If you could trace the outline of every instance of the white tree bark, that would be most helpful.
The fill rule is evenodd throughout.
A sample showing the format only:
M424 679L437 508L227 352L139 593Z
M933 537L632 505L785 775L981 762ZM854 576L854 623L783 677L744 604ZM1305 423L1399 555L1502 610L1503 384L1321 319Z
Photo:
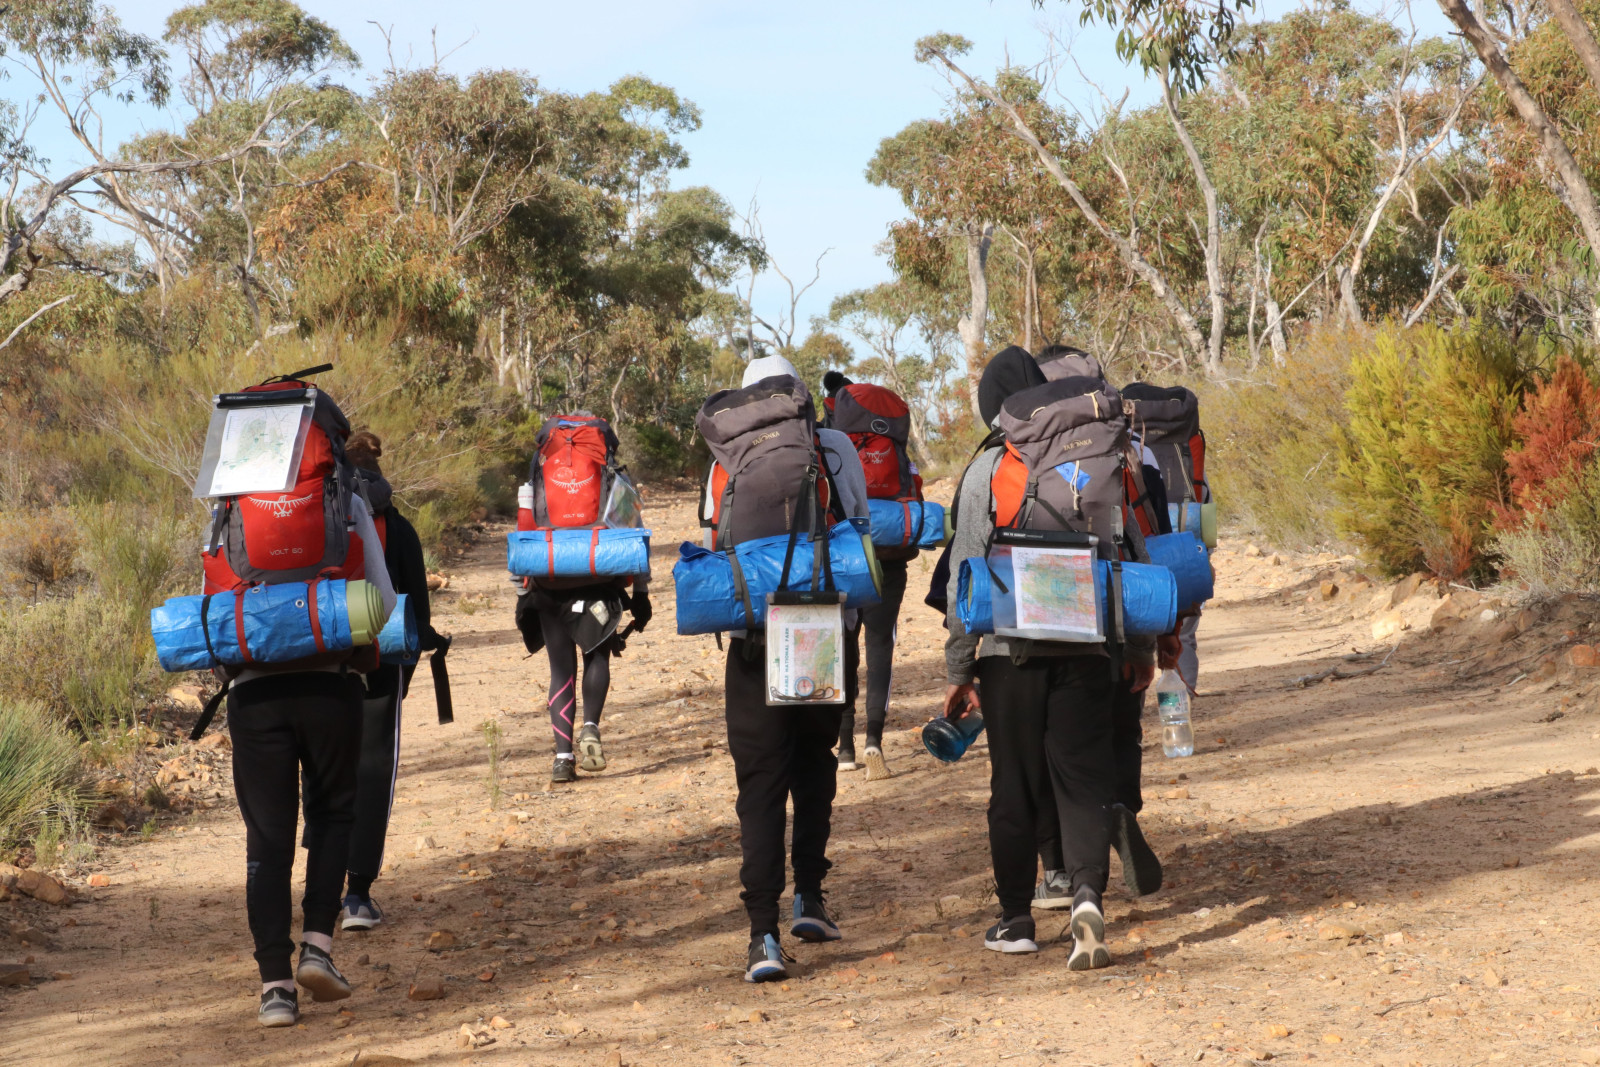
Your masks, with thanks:
M1177 137L1187 157L1206 206L1207 226L1204 253L1211 320L1205 356L1205 369L1209 376L1218 377L1222 372L1222 355L1226 317L1226 300L1221 264L1221 228L1217 193L1203 160L1176 107L1167 73L1164 67L1160 72L1164 105Z
M971 410L981 426L983 421L978 401L978 385L987 361L986 330L988 315L989 292L986 271L995 228L991 220L973 223L966 236L966 262L970 293L969 309L958 321L958 332L964 344Z

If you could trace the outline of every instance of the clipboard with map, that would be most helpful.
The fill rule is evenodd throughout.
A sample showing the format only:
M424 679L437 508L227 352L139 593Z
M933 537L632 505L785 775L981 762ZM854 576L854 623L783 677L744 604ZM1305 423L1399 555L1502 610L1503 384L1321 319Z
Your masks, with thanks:
M815 704L844 704L842 593L768 593L766 634L768 705Z
M205 498L285 491L293 487L312 420L316 391L307 389L256 394L230 394L215 401L200 470L194 486L194 497Z
M999 530L986 560L991 574L994 632L998 635L1050 641L1097 642L1106 639L1101 571L1096 559L1098 539L1093 536L1061 532Z

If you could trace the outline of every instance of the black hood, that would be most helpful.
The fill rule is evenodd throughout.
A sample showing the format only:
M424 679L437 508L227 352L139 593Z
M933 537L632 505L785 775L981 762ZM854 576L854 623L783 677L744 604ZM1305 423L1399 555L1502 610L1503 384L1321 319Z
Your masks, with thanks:
M987 427L993 427L1005 400L1017 392L1045 384L1046 378L1033 358L1025 349L1013 345L1004 349L994 357L984 369L978 388L979 409Z

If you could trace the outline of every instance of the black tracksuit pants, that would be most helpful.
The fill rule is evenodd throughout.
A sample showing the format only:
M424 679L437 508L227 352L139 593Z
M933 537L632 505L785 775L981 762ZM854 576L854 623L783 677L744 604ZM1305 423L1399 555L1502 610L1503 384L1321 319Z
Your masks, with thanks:
M1137 815L1142 809L1142 717L1145 693L1131 691L1131 679L1122 677L1119 663L1114 660L1112 668L1115 672L1112 708L1112 758L1116 773L1115 801ZM1039 857L1046 870L1062 870L1064 865L1057 817L1053 807L1047 806L1041 814Z
M302 930L331 935L339 914L355 806L362 725L362 690L356 674L303 672L252 679L229 690L228 724L233 747L233 772L237 799L246 827L246 904L262 982L292 979L291 882L303 772L307 859Z
M361 745L358 769L358 783L348 862L348 892L365 898L381 870L396 786L403 700L416 666L385 664L367 677L363 704Z
M741 896L749 917L752 936L779 932L779 900L785 885L785 828L787 803L793 798L792 868L796 893L817 894L831 865L826 856L837 777L837 761L831 749L839 736L840 706L767 707L764 649L758 645L754 659L744 659L745 639L731 640L725 672L726 718L730 754L734 761L738 792L736 803L742 843Z
M991 761L991 795L988 819L992 865L1004 919L1030 913L1040 841L1052 807L1060 829L1061 869L1068 872L1074 892L1086 885L1103 894L1108 878L1110 835L1109 806L1115 798L1117 782L1112 755L1112 660L1098 656L1036 656L1017 666L1007 657L980 657L977 672Z
M846 634L847 699L843 712L839 737L841 744L853 741L860 660L860 637L865 633L867 743L880 743L886 722L893 669L897 622L907 582L907 561L885 561L880 562L883 582L880 603L860 610L860 620L856 629Z

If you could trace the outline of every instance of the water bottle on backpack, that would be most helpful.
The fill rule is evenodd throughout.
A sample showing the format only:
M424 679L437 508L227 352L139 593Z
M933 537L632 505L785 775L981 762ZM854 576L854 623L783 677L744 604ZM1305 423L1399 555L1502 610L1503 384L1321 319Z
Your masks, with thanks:
M1193 733L1190 718L1190 696L1187 686L1175 670L1169 668L1162 673L1153 688L1155 693L1162 732L1163 753L1170 758L1191 756L1194 751Z

